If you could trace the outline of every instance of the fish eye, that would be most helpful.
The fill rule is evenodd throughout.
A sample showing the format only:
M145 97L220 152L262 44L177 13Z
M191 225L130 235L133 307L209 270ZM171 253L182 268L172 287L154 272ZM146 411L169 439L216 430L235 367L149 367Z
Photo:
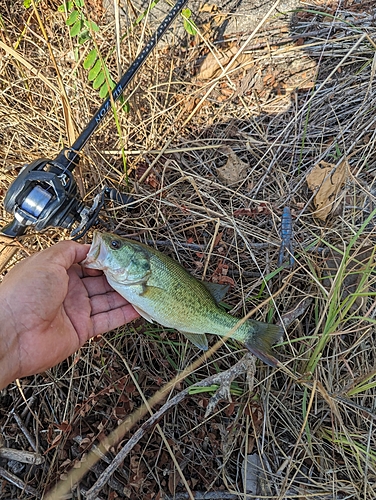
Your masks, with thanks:
M111 247L116 250L121 248L121 242L118 240L112 240L110 243Z

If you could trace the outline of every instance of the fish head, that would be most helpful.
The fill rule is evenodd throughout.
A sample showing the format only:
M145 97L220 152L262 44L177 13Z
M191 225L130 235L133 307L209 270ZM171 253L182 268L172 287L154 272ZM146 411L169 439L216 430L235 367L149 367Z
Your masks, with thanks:
M94 231L92 244L84 261L80 264L86 268L103 270L107 277L120 284L130 284L141 283L147 280L150 273L150 263L148 254L141 245L131 240L110 233Z

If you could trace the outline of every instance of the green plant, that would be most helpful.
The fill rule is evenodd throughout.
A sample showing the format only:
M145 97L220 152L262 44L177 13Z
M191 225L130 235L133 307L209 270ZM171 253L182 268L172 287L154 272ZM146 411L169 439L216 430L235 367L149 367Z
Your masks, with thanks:
M78 61L80 47L89 42L94 46L89 52L85 58L83 64L84 69L88 71L88 78L95 90L99 90L99 94L101 98L107 97L110 88L112 90L116 85L110 74L109 70L105 62L101 56L96 46L95 41L92 35L100 30L97 24L93 21L88 19L85 12L85 5L84 0L68 0L59 6L58 11L63 12L67 15L66 25L70 27L69 33L71 38L77 40L77 46L75 49L75 57Z
M183 18L183 24L184 28L189 35L195 36L197 33L197 27L194 22L191 18L192 13L190 9L186 8L182 10L181 14Z
M189 35L195 36L197 32L197 27L194 22L191 18L192 14L191 9L186 8L181 11L181 15L183 19L183 24L184 28ZM133 27L139 25L152 9L158 4L159 0L152 0L148 6L137 18L134 22Z
M105 62L99 53L92 35L92 33L99 32L100 28L94 21L88 19L85 13L85 4L84 0L67 0L58 7L58 11L67 14L66 25L70 27L69 33L71 38L77 40L77 46L75 49L75 57L78 62L79 56L79 47L91 41L94 46L85 57L83 65L84 69L88 71L88 78L95 90L99 90L99 94L101 98L107 97L109 90L114 88L116 84L112 78ZM192 15L191 10L186 8L182 10L183 24L187 33L193 36L197 34L197 28L194 22L191 18ZM139 24L147 14L159 1L155 0L136 20L134 26ZM24 0L25 7L31 6L31 0Z

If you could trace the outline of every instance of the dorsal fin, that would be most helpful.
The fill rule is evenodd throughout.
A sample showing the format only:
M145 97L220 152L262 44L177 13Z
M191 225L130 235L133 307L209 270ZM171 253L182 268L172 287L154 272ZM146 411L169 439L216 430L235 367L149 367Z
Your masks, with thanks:
M220 284L209 282L202 281L202 283L207 289L213 297L217 303L221 302L227 293L231 285L227 284Z

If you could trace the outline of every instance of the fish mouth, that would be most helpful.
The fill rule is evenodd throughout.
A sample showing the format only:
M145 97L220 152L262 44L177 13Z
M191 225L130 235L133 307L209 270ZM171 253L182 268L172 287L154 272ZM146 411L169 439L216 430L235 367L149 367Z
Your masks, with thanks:
M107 256L107 252L100 233L98 231L94 231L93 235L93 239L88 253L86 257L80 264L84 267L92 269L97 269L102 270L106 268L105 264L105 260Z

